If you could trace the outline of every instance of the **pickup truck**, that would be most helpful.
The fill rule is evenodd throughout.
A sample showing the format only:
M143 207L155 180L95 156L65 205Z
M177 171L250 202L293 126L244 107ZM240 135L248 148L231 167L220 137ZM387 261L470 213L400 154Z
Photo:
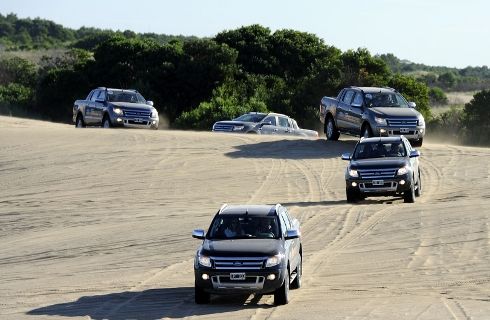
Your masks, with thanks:
M409 102L399 93L394 89L390 88L370 87L352 87L342 89L336 98L324 97L321 100L319 114L321 122L324 124L324 131L328 140L338 140L340 133L348 134L367 138L375 136L398 136L403 135L410 141L413 146L422 146L423 140L425 133L425 122L423 117L415 108L416 104L413 102Z
M289 303L289 289L296 289L301 287L302 270L302 247L299 221L291 217L286 208L280 204L272 205L225 205L215 215L207 232L202 229L193 230L192 237L203 240L196 253L194 263L195 287L195 302L198 304L209 303L211 294L273 294L276 306Z
M100 87L91 91L85 100L75 100L73 107L73 120L75 127L80 128L89 125L99 125L104 128L119 127L126 127L158 129L159 121L158 111L153 106L153 102L145 100L142 95L135 90L116 89Z

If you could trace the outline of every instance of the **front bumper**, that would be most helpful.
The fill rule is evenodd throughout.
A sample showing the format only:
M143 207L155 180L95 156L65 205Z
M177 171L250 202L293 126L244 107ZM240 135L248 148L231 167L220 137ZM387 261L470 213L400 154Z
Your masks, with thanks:
M285 273L287 269L265 269L260 271L242 270L219 270L204 268L195 269L195 284L207 292L215 294L251 293L266 294L273 292L283 285ZM230 275L232 273L245 273L246 277L242 280L231 280ZM203 274L207 274L210 277L206 280L203 279ZM269 280L268 275L274 275L275 280Z
M386 196L393 195L402 194L406 191L410 190L413 182L409 175L401 175L394 178L375 180L377 179L364 179L352 178L346 179L346 188L357 193L368 196L370 195L375 196Z
M112 121L113 125L118 127L139 128L158 128L159 123L159 119L157 118L139 118L123 116L114 116L113 120Z
M382 127L378 127L374 133L377 136L383 136L388 137L393 136L397 136L404 135L407 139L412 140L418 140L422 139L425 135L425 126L409 127L403 128L405 127L393 127L386 126Z

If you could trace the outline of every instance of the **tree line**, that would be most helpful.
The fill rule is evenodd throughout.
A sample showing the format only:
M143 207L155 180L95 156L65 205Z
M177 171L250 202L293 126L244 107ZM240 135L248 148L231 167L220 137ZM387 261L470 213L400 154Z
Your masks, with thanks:
M257 24L232 30L226 30L209 39L174 39L164 44L150 38L139 36L129 37L119 34L105 36L83 47L73 47L60 57L46 57L37 65L19 58L0 58L0 111L34 115L54 121L71 122L73 100L84 98L91 89L100 86L137 89L148 99L153 100L160 113L166 116L172 127L186 129L209 130L215 121L233 118L247 111L272 111L287 114L297 119L301 127L318 128L317 114L319 101L323 95L335 96L341 88L352 85L365 86L387 86L397 88L408 100L417 102L417 108L427 120L431 119L429 95L430 90L427 84L413 77L392 72L384 60L371 54L365 49L342 51L328 44L313 34L287 29L273 31Z

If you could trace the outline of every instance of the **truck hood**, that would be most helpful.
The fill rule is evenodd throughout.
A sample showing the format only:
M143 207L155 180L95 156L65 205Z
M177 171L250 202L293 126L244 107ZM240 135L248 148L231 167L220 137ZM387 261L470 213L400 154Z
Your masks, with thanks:
M202 246L202 252L207 255L228 256L272 256L279 253L281 244L279 239L245 239L223 240L212 240L206 239Z
M123 108L131 108L136 109L152 111L153 107L146 104L140 103L121 102L111 102L112 105Z
M388 107L374 107L370 109L377 114L381 116L388 117L404 117L417 118L420 114L418 111L412 108L389 107Z
M349 166L353 169L374 169L393 168L398 167L398 168L402 167L407 164L407 160L404 158L393 157L393 158L387 157L389 158L376 158L372 159L352 160Z

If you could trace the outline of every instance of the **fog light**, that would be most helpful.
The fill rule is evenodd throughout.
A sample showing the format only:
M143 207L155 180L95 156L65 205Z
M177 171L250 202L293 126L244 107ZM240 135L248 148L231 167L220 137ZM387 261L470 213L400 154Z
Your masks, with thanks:
M404 185L405 184L405 180L400 180L400 185Z
M121 118L117 118L116 121L118 122L122 122L122 119Z
M356 187L357 185L357 183L355 182L353 182L351 183L352 187Z
M385 129L380 129L380 133L383 134L387 132Z
M156 121L152 121L152 124L156 124Z
M270 274L267 276L267 280L275 280L276 276L274 274Z
M422 133L424 132L424 129L420 129L419 132Z
M208 280L209 279L209 275L207 274L202 274L202 279L204 280Z

